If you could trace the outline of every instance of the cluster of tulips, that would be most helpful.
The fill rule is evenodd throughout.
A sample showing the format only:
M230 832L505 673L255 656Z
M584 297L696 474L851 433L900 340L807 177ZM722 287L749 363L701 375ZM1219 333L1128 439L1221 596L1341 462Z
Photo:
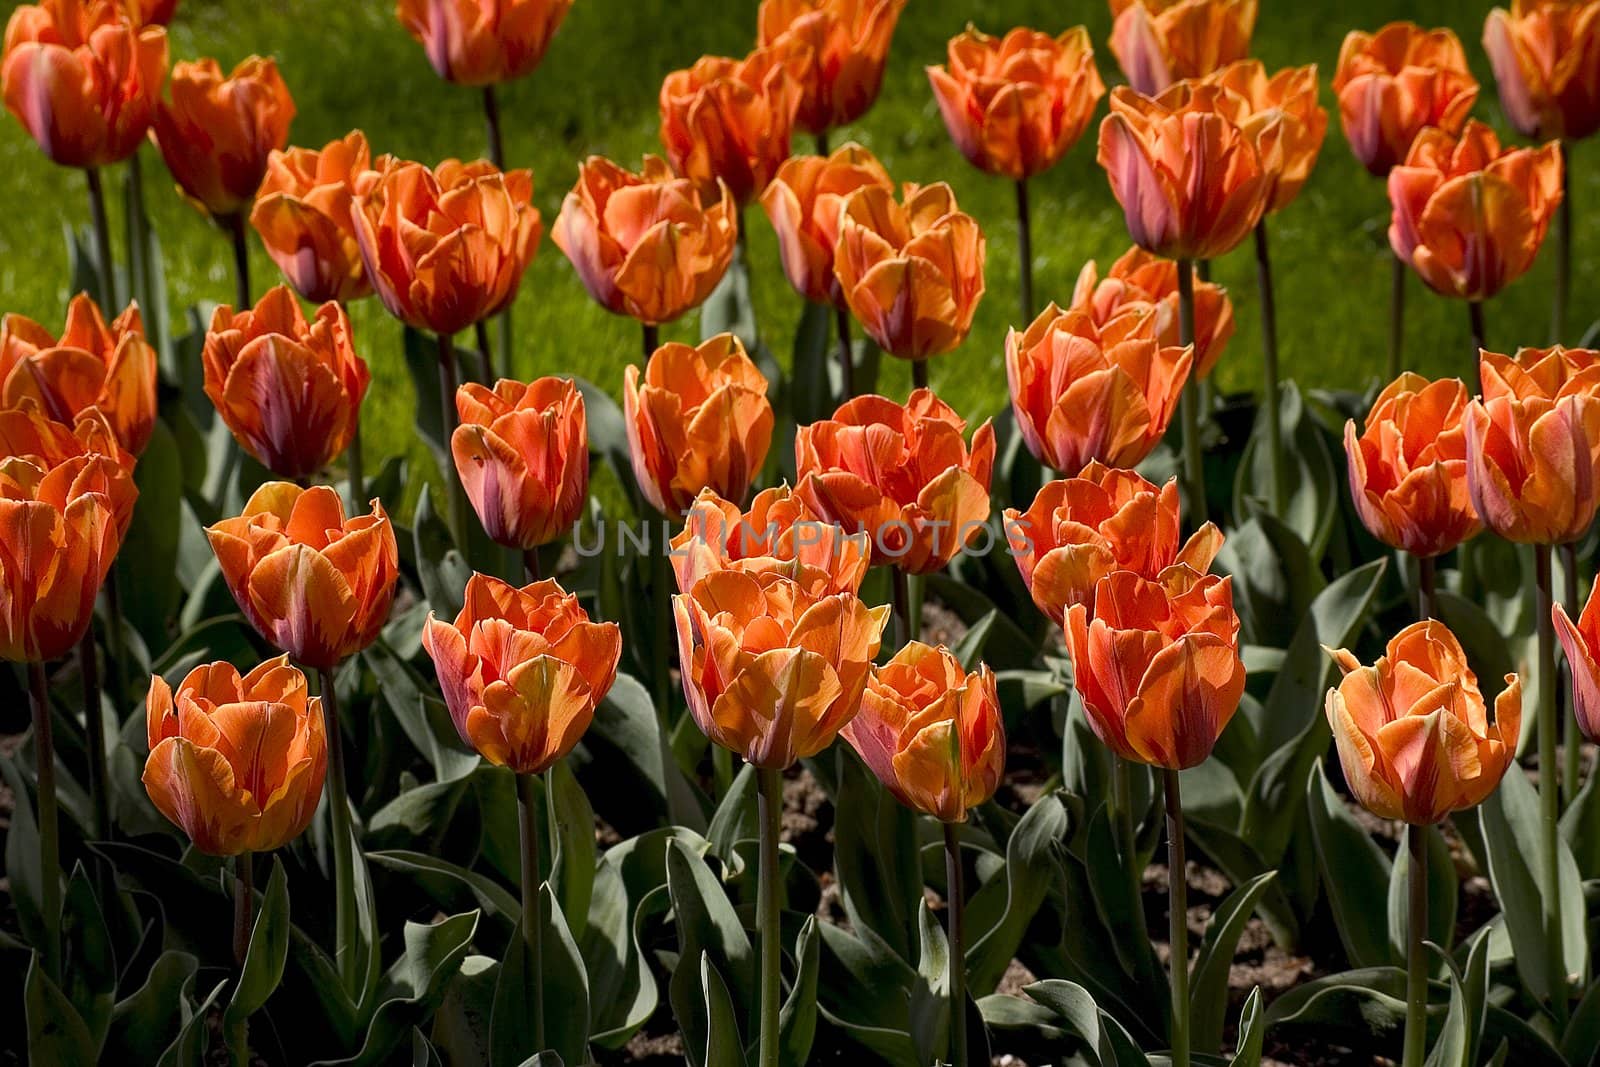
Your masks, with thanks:
M223 581L262 642L281 653L244 672L223 660L148 682L148 798L204 854L235 858L235 952L241 969L252 952L253 857L292 842L325 806L335 885L335 962L353 989L361 896L336 673L388 623L403 567L392 521L363 478L359 413L371 379L345 309L368 295L436 346L450 536L472 565L453 618L429 614L420 639L461 742L517 776L522 854L521 938L533 973L529 1057L548 1048L540 965L551 895L542 861L539 778L573 753L617 679L626 635L544 573L590 506L586 397L571 378L511 379L511 305L544 231L529 171L504 169L495 86L536 69L572 0L398 0L395 14L444 80L483 89L491 159L428 164L375 155L360 130L318 148L287 146L295 105L272 60L252 56L225 75L212 59L167 64L172 0L42 0L11 15L3 59L4 103L53 162L87 175L101 299L74 296L61 334L14 315L0 329L0 655L29 666L47 977L62 983L61 885L49 662L80 655L98 839L111 836L99 677L116 700L125 663L114 562L135 510L135 468L158 418L161 371L135 302L107 324L119 297L100 175L153 140L180 191L233 242L238 296L213 312L200 357L204 392L235 443L273 477L204 529ZM670 760L674 673L726 793L736 757L756 770L759 832L759 995L750 1042L761 1067L779 1064L783 991L779 830L782 774L843 738L899 803L942 822L948 877L947 1058L969 1063L960 825L1001 786L1007 747L994 671L922 640L920 583L992 531L996 430L967 424L928 387L928 362L965 342L985 287L985 233L944 182L901 186L864 146L827 142L874 103L903 0L764 0L754 50L742 58L706 57L661 83L661 159L585 159L550 233L596 304L641 323L644 362L622 381L622 414L639 507L666 517L676 535L653 553L662 759ZM1028 183L1073 149L1106 93L1086 30L959 34L927 79L953 143L970 164L1017 185L1021 323L1003 343L1015 434L1053 478L1003 514L1004 540L1038 609L1058 630L1087 723L1116 760L1118 812L1131 827L1127 777L1139 764L1158 770L1170 849L1171 1062L1190 1063L1184 816L1178 774L1210 759L1247 688L1232 578L1209 573L1225 542L1206 501L1200 388L1234 333L1233 307L1204 265L1253 238L1262 284L1266 498L1271 509L1287 494L1266 219L1291 205L1311 174L1327 129L1314 65L1271 73L1249 55L1256 0L1113 0L1111 49L1125 76L1098 131L1098 153L1133 244L1106 272L1086 263L1067 304L1034 307ZM1534 665L1545 884L1558 887L1560 797L1578 790L1580 737L1600 738L1600 592L1576 615L1577 549L1600 505L1600 352L1559 346L1478 355L1477 388L1402 371L1404 273L1469 306L1480 348L1486 301L1528 270L1564 200L1566 146L1600 128L1600 1L1523 0L1489 16L1483 35L1508 119L1541 147L1507 147L1469 114L1479 91L1454 34L1400 23L1346 38L1332 84L1350 149L1388 188L1395 270L1390 383L1345 438L1353 505L1373 537L1416 560L1417 617L1370 667L1341 650L1325 711L1351 793L1377 816L1409 824L1410 906L1405 1067L1427 1054L1426 828L1489 797L1515 762L1523 707L1515 674L1489 708L1461 645L1439 618L1436 562L1483 531L1535 547L1539 661ZM657 329L705 303L738 259L755 204L776 231L784 276L837 324L837 410L793 432L794 483L758 489L780 421L747 337L661 344ZM913 389L905 403L856 388L854 329L910 366ZM1136 473L1178 419L1183 477L1159 486ZM252 230L287 281L256 299L246 267ZM1558 756L1557 638L1573 682L1563 767ZM512 582L471 548L478 531L521 557ZM1569 253L1562 225L1553 317L1565 329ZM874 606L861 591L870 567L892 573L892 604ZM246 1063L248 1012L228 1014L231 1052ZM1548 994L1564 1018L1570 982L1555 953ZM1562 939L1559 899L1543 900L1549 940ZM109 608L104 650L90 627L102 592ZM1559 549L1570 590L1557 602L1551 560ZM455 338L476 331L475 364L461 362ZM339 464L349 480L345 496L321 480ZM792 154L795 133L814 136L816 155Z

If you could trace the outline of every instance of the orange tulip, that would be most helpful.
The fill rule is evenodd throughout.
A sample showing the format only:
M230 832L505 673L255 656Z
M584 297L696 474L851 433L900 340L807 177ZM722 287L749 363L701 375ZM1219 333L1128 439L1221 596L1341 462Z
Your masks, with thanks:
M869 608L852 594L831 592L829 575L802 565L745 571L721 570L704 575L688 592L673 597L683 688L691 714L706 737L761 769L780 769L823 750L857 712L890 610L887 606Z
M551 237L571 261L590 296L609 311L630 316L648 325L669 322L704 302L727 271L737 239L737 207L727 188L719 185L712 197L703 200L692 182L674 177L666 163L658 157L646 155L640 174L633 174L601 156L591 156L580 168L579 181L565 199Z
M705 55L691 67L668 74L659 92L660 140L675 171L696 184L703 202L718 197L718 183L724 183L738 205L746 205L760 195L790 151L792 127L801 98L801 87L794 74L810 51L795 40L779 46L757 49L743 60Z
M963 439L966 423L926 388L915 390L903 406L877 395L860 396L844 403L831 419L800 427L794 444L800 481L796 493L813 513L851 533L865 533L871 542L873 564L891 564L912 575L940 570L985 527L990 511L989 488L995 450L993 428L987 420L973 435L970 451Z
M1592 741L1600 740L1600 598L1593 588L1576 624L1568 616L1565 606L1558 601L1553 606L1553 620L1556 636L1560 639L1572 680L1572 707L1578 724L1585 737Z
M569 754L593 719L595 709L615 681L621 650L620 630L614 622L592 623L576 599L553 580L537 581L519 589L494 577L474 573L467 583L464 605L452 624L441 621L430 613L421 641L433 660L450 715L462 739L491 763L521 774L540 774Z
M879 93L889 46L899 17L908 0L762 0L758 15L759 44L807 54L796 75L802 95L795 123L814 135L856 121L867 111Z
M1055 37L1019 26L999 40L970 27L948 43L948 66L928 66L927 73L949 134L966 160L985 172L1021 181L1053 166L1083 135L1106 88L1097 71L1087 30L1079 25Z
M1257 14L1257 0L1109 0L1114 21L1110 45L1133 90L1154 97L1179 80L1203 77L1247 55Z
M180 0L126 0L130 19L141 25L167 25L175 15Z
M157 355L143 334L142 319L137 304L130 304L108 327L96 303L86 294L78 294L69 304L65 326L59 339L34 320L8 313L0 323L0 404L15 408L30 399L55 421L71 424L83 411L94 410L103 415L123 448L135 454L142 452L151 435L157 408Z
M391 524L380 502L373 500L371 514L346 520L338 493L324 485L305 489L288 482L268 482L254 492L240 516L220 521L206 530L224 579L244 615L270 644L293 655L302 664L321 671L331 671L342 659L372 644L387 619L398 572L398 551Z
M177 63L172 71L170 103L160 101L154 118L153 135L169 170L186 196L204 211L217 218L241 214L249 208L266 173L271 152L284 148L296 107L273 59L253 56L243 61L225 79L215 59Z
M168 65L166 32L159 26L136 26L113 0L43 0L15 8L7 24L0 73L5 104L51 161L64 166L94 168L121 161L137 151L151 125Z
M1405 163L1389 172L1388 189L1392 210L1389 239L1396 256L1409 263L1429 287L1443 295L1477 301L1490 298L1529 269L1562 197L1562 158L1556 141L1537 148L1502 148L1494 133L1482 123L1470 121L1458 141L1437 128L1422 131Z
M318 303L334 300L350 302L373 292L366 276L352 218L354 197L367 193L378 180L364 134L358 129L318 150L297 148L270 153L266 173L250 218L267 251L292 286L305 299Z
M1283 69L1269 78L1261 61L1252 59L1236 61L1212 75L1208 80L1240 95L1249 103L1250 115L1245 127L1255 133L1264 168L1271 174L1266 212L1276 212L1294 200L1306 182L1317 159L1326 134L1327 113L1318 103L1317 65Z
M105 419L92 412L82 417L75 428L50 420L31 405L0 412L0 526L0 658L36 663L64 656L81 641L93 617L95 599L117 553L131 517L137 493L131 474L133 458L119 448Z
M1600 3L1565 0L1512 0L1511 11L1495 7L1485 22L1482 42L1491 62L1505 115L1518 132L1527 138L1576 140L1588 137L1600 128Z
M503 173L487 160L467 163L451 159L431 170L417 162L391 165L367 191L354 196L354 226L368 278L389 312L412 328L449 336L503 310L514 298L521 279L538 246L542 230L540 214L532 204L532 173L523 169Z
M326 740L320 698L308 698L306 677L283 656L263 663L242 677L232 664L222 661L195 667L179 685L177 695L160 675L153 676L147 698L147 732L150 750L142 777L154 806L187 834L198 850L214 857L277 849L300 835L308 826L321 797L327 766Z
M1344 133L1356 158L1373 174L1383 178L1407 157L1417 136L1427 127L1437 127L1452 135L1459 133L1478 95L1478 85L1469 70L1459 38L1449 29L1425 30L1411 22L1393 22L1374 33L1351 31L1343 41L1332 87L1337 96Z
M461 85L482 86L518 79L532 72L540 64L552 39L572 4L572 0L397 0L394 13L402 25L423 47L438 77Z
M768 383L735 335L726 333L703 342L698 348L678 343L663 344L648 360L642 381L637 365L627 366L624 379L624 418L632 466L642 494L655 509L671 516L684 512L704 488L742 504L765 461L775 421L767 395Z
M583 396L571 379L544 377L526 385L502 378L493 390L476 383L465 384L457 390L456 403L460 424L452 436L452 452L457 473L487 535L496 543L526 551L558 539L579 520L587 501L589 477L587 425Z
M797 493L785 486L765 489L756 495L747 511L742 514L737 505L706 489L687 510L684 529L671 541L673 565L679 590L686 593L706 574L719 570L750 571L788 566L808 568L825 574L827 591L857 594L871 561L871 546L866 533L847 534L839 525L827 522L814 514Z
M1373 536L1386 544L1420 557L1439 556L1479 533L1482 526L1468 491L1466 432L1463 420L1470 399L1465 386L1458 378L1431 382L1412 372L1405 372L1382 391L1373 405L1359 439L1354 420L1347 421L1344 436L1352 496L1357 513Z
M1373 667L1363 667L1348 650L1331 653L1345 676L1327 695L1326 711L1351 793L1376 816L1422 825L1437 823L1448 814L1478 805L1492 793L1514 760L1521 719L1521 681L1516 675L1506 675L1507 688L1495 699L1495 723L1488 723L1485 702L1466 656L1455 636L1439 621L1414 622L1394 637Z
M862 698L860 712L841 729L842 735L889 791L905 806L949 823L965 822L968 810L990 799L1002 781L1007 744L993 674L985 664L969 674L948 649L911 641L887 663L873 670Z
M1131 470L1112 469L1092 461L1074 478L1052 480L1042 488L1026 512L1006 509L1006 535L1014 558L1037 607L1058 626L1063 624L1067 610L1077 603L1091 607L1099 580L1117 571L1129 571L1152 581L1173 564L1184 564L1204 574L1223 544L1223 534L1209 521L1180 546L1179 496L1176 478L1159 488Z
M1103 329L1131 305L1150 304L1156 308L1155 335L1163 346L1180 346L1180 317L1177 264L1133 246L1114 263L1104 280L1099 279L1096 264L1090 259L1079 272L1070 307L1088 314L1096 326ZM1193 372L1202 379L1210 374L1235 330L1233 308L1226 289L1216 283L1194 278L1196 344Z
M876 186L862 187L847 199L840 215L834 266L835 276L849 309L871 338L890 355L918 360L952 350L965 339L984 290L985 237L976 221L960 210L949 186L942 182L927 186L905 185L902 202L896 203L891 190Z
M1216 84L1179 82L1156 98L1144 97L1123 86L1112 92L1110 113L1100 126L1098 160L1106 170L1134 243L1151 252L1172 259L1210 259L1230 251L1251 232L1268 206L1275 182L1271 156L1264 161L1247 99Z
M309 324L289 287L280 285L267 293L254 308L237 311L226 305L215 308L202 354L205 392L240 446L276 475L296 480L318 472L349 447L359 424L360 408L371 378L366 364L353 348L349 321L341 305L331 301L321 306Z
M1186 769L1205 761L1236 710L1245 686L1245 670L1238 651L1239 621L1233 606L1231 579L1202 574L1180 563L1151 580L1130 571L1116 571L1096 584L1093 605L1075 604L1067 612L1066 629L1076 685L1093 731L1118 757L1168 769Z
M1581 366L1560 350L1524 350L1517 360L1486 351L1479 360L1483 397L1470 403L1464 419L1468 486L1472 502L1486 526L1509 541L1547 545L1567 543L1583 536L1594 519L1600 494L1600 365Z
M1086 311L1063 311L1052 303L1024 332L1009 329L1006 342L1006 369L1015 421L1026 446L1042 464L1073 476L1094 460L1116 467L1132 467L1144 459L1160 441L1177 409L1181 392L1191 370L1193 348L1164 345L1155 335L1155 308L1151 305L1128 305L1102 329Z
M778 236L779 250L786 276L797 292L816 303L845 307L845 299L833 270L841 210L848 196L859 188L875 185L892 193L894 186L885 169L869 151L851 142L828 156L796 156L786 160L761 196L761 202Z

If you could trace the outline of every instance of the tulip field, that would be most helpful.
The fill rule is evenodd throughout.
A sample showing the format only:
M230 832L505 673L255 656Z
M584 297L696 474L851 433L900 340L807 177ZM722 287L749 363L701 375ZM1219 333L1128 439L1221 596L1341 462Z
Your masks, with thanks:
M0 71L0 660L0 996L9 1007L0 1063L193 1065L1123 1067L1600 1067L1600 312L1593 134L1600 130L1600 0L1449 2L751 0L747 5L606 0L42 0L9 4Z

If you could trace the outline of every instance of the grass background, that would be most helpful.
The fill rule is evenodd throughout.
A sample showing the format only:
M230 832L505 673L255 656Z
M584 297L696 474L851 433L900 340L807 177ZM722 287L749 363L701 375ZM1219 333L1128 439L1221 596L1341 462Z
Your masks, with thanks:
M707 53L742 54L754 44L756 0L577 0L540 70L500 90L508 164L532 169L546 235L515 304L517 376L577 373L620 395L623 367L638 359L638 327L593 305L548 233L582 158L596 152L635 167L641 154L658 150L656 93L663 76ZM1323 0L1311 4L1263 3L1253 51L1270 67L1317 62L1331 122L1321 161L1298 200L1271 220L1284 372L1307 386L1363 387L1382 373L1386 349L1389 272L1385 191L1349 156L1328 86L1344 32L1402 18L1455 28L1484 87L1474 113L1508 136L1479 37L1489 4L1452 0ZM227 68L252 52L275 55L298 106L291 141L316 146L360 126L378 151L432 163L448 156L476 157L485 151L479 95L438 80L386 0L184 0L169 35L173 60L213 55ZM1014 199L1010 185L968 166L949 142L924 73L968 20L994 34L1020 24L1055 33L1080 21L1089 27L1107 85L1122 81L1108 47L1109 13L1101 0L911 0L900 22L880 99L859 124L833 134L834 145L855 138L876 153L898 181L947 180L988 235L987 292L967 343L932 364L933 387L970 419L994 415L1004 406L1003 336L1017 320ZM82 226L88 219L83 178L49 164L8 115L0 134L0 310L21 312L58 329L69 293L63 219ZM1128 246L1122 216L1096 163L1094 126L1059 166L1032 182L1036 302L1066 301L1082 263L1096 257L1103 269ZM172 314L197 301L229 301L233 292L228 241L175 193L157 153L146 147L147 203L163 243ZM375 374L364 421L370 464L398 451L424 452L412 429L414 400L400 353L400 331L374 298L352 309L358 343ZM1407 362L1428 374L1466 374L1470 341L1465 306L1431 295L1412 277L1408 293ZM1574 153L1576 221L1569 343L1575 343L1600 311L1590 282L1600 249L1600 179L1587 169L1598 148L1581 144ZM1248 243L1214 265L1214 277L1232 293L1239 329L1216 373L1223 389L1250 389L1258 379L1260 338L1254 261ZM754 297L763 335L785 363L801 305L782 276L770 227L758 205L750 212ZM1491 347L1547 343L1552 269L1549 255L1486 308ZM905 365L888 360L879 388L902 396L910 381ZM256 294L279 279L257 244L252 258ZM664 339L691 339L698 329L693 313L663 330ZM794 148L812 150L803 134Z

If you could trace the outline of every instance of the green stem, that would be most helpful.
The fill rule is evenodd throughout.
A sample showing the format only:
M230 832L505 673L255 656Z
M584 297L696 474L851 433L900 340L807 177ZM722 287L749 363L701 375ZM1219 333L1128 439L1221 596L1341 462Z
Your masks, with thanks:
M442 334L437 337L440 390L440 403L444 447L448 450L459 421L456 399L459 382L454 342L450 335ZM450 522L457 546L465 551L469 534L466 499L459 477L450 463L442 473L445 480Z
M830 150L828 132L825 130L815 135L816 154L825 158L830 155Z
M490 84L483 87L483 103L485 118L487 145L490 159L497 168L504 169L504 155L498 103L494 85Z
M911 600L908 576L904 570L891 564L894 628L896 650L903 648L914 639L917 632L913 625Z
M230 235L233 253L236 288L236 311L248 310L252 305L248 249L244 214L236 212L220 220Z
M1180 413L1183 455L1183 475L1192 526L1198 527L1208 519L1197 397L1200 377L1192 372L1189 381L1184 385L1180 398ZM1195 323L1193 262L1179 259L1177 266L1180 314L1180 344L1193 346L1195 338Z
M1567 141L1561 140L1560 145L1563 196L1558 211L1555 247L1555 277L1552 302L1552 343L1561 343L1565 337L1566 315L1569 295L1572 233L1572 186L1570 165L1571 150Z
M1181 802L1179 772L1171 769L1163 769L1168 845L1169 916L1172 1011L1171 1030L1171 1062L1174 1067L1189 1067L1189 995L1186 864L1185 857L1184 824Z
M1018 179L1015 184L1018 226L1019 285L1022 320L1024 326L1033 320L1033 264L1031 248L1031 225L1027 184L1026 179Z
M1435 618L1437 614L1436 581L1437 565L1436 556L1418 557L1418 619L1425 620Z
M757 927L760 940L759 1031L758 1067L779 1067L781 969L781 919L779 873L779 838L781 823L781 770L758 767L758 812L760 831L760 854Z
M834 308L835 322L839 348L838 357L840 362L842 391L846 400L855 396L854 365L851 337L851 324L850 315L847 308Z
M1392 381L1401 374L1404 337L1404 312L1406 280L1408 267L1405 261L1397 255L1391 254L1392 267L1388 359L1388 380Z
M111 239L102 181L98 169L92 167L85 170L89 194L92 226L94 236L100 289L99 301L108 318L116 313L117 301L114 264L112 260Z
M1538 544L1535 548L1537 645L1537 741L1541 811L1540 859L1542 867L1542 882L1547 894L1543 899L1546 944L1550 947L1552 1005L1558 1022L1564 1025L1566 1016L1567 982L1563 955L1559 948L1562 944L1558 847L1560 804L1560 774L1557 756L1557 732L1555 690L1556 661L1552 614L1551 546Z
M252 852L246 850L235 857L234 902L232 936L232 945L235 964L242 971L247 958L252 934L253 889ZM248 1047L248 1016L242 1016L229 1021L226 1043L233 1056L233 1063L239 1067L247 1067L250 1061Z
M523 552L523 562L526 578L529 583L540 581L542 576L540 563L536 549L528 549Z
M61 979L60 938L61 901L58 816L52 720L44 664L30 661L28 669L35 751L37 763L37 823L39 842L41 890L42 898L40 902L45 942L40 948L47 974L59 984Z
M1408 877L1407 1000L1402 1067L1423 1067L1426 1055L1428 989L1428 959L1425 944L1428 910L1426 825L1407 824L1406 841L1409 860Z
M1574 709L1568 708L1563 718L1563 759L1562 776L1563 794L1569 804L1577 795L1579 787L1583 738ZM1569 617L1576 619L1580 615L1577 543L1569 542L1560 546L1563 570L1563 595L1562 600ZM1571 694L1571 664L1566 664L1563 673L1568 682L1560 687L1560 692Z
M929 388L929 373L928 360L924 359L911 360L911 375L913 389Z
M1482 301L1473 300L1468 302L1469 320L1473 346L1472 359L1471 365L1476 373L1480 351L1487 347L1486 334Z
M943 827L947 882L948 978L952 1067L968 1067L969 1060L968 1051L965 978L964 876L961 858L957 823L944 822Z
M358 412L349 445L346 450L346 456L348 484L352 512L359 512L367 506L360 421L360 417Z
M327 750L326 784L330 834L329 841L334 863L335 885L335 959L341 979L348 991L356 992L361 982L357 959L355 925L356 919L353 841L345 764L342 749L342 735L333 670L321 670L319 676L321 705Z
M537 815L536 774L518 774L517 779L518 807L522 853L521 858L521 922L528 972L532 980L534 1051L543 1051L545 1047L542 928L544 924L540 866L539 820ZM546 787L546 804L551 803Z
M97 840L109 840L111 829L109 786L100 676L94 629L90 626L79 645L78 650L83 693L89 785L93 809L93 827Z
M1274 289L1266 219L1262 218L1254 230L1258 281L1261 308L1264 385L1264 410L1267 436L1268 476L1268 507L1274 515L1280 514L1283 506L1283 470L1279 399L1279 368Z
M494 358L488 331L487 320L479 320L474 326L477 349L477 379L481 383L492 388L496 380L496 371L494 365Z

